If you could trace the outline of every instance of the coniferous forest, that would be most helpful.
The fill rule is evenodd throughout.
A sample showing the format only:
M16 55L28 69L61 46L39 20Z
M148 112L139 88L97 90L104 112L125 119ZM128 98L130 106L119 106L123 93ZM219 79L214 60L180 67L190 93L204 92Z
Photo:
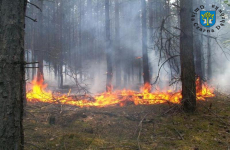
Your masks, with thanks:
M98 150L103 149L126 150L140 150L165 149L193 150L230 149L230 71L230 18L230 1L226 0L16 0L0 0L0 150Z

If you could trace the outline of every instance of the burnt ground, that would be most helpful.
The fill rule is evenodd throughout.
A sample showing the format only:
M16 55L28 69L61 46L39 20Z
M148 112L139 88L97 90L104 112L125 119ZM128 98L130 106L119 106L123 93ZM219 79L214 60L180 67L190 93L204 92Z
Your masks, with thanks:
M120 150L135 150L139 149L148 150L156 149L169 150L167 149L195 150L230 149L230 97L219 94L214 98L209 99L206 101L199 101L197 105L197 111L193 114L184 114L179 105L162 104L147 106L136 106L132 104L122 107L117 106L101 108L97 108L93 107L89 108L81 108L73 106L69 106L53 104L35 103L28 103L26 110L26 115L24 119L25 135L25 149L28 150L44 149L49 150L95 150L99 149Z

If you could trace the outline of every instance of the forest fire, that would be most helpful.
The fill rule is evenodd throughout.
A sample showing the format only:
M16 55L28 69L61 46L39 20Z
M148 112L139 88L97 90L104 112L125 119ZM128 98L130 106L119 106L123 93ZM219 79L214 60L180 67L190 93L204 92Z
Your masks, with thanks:
M93 106L97 107L101 107L117 105L123 106L130 102L135 104L136 105L150 105L164 103L168 102L171 103L180 103L181 97L182 99L181 91L175 92L170 91L164 92L155 92L151 93L150 94L149 89L151 85L146 84L146 85L139 90L142 92L138 92L124 89L125 90L119 90L109 93L111 92L105 92L93 97L89 95L86 95L80 98L74 97L75 96L70 96L70 91L68 94L52 93L52 91L47 90L47 85L46 83L45 85L43 80L37 81L35 78L32 82L31 90L27 92L26 97L27 97L27 101L32 102L37 102L52 103L70 105L78 106L83 107L89 107ZM197 99L200 100L205 100L205 98L212 97L214 96L212 88L208 87L206 84L202 85L202 91L198 92L197 93ZM199 80L199 78L196 83L198 84Z

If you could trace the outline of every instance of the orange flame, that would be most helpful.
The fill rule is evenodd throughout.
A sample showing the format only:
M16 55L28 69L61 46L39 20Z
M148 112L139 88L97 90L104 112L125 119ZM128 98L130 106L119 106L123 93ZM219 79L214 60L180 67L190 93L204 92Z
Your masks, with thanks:
M125 105L130 102L135 104L136 105L150 105L163 103L167 102L174 103L180 103L180 102L182 98L181 91L175 92L170 91L164 92L155 92L151 93L149 89L151 88L151 84L146 84L141 88L141 92L139 92L123 89L125 90L119 90L112 92L105 92L100 94L93 97L86 95L85 95L83 99L82 97L78 98L72 96L68 96L70 95L70 90L68 94L53 93L50 91L46 90L48 84L44 84L44 80L37 81L35 78L32 82L32 88L31 90L27 92L26 96L28 101L31 102L37 102L54 103L70 105L78 106L83 107L91 107L89 106L102 107L116 105L124 106ZM207 84L203 84L202 89L202 91L198 92L197 93L197 99L200 100L204 100L209 97L214 97L213 93L214 89L210 88ZM199 80L198 78L196 82L198 84Z

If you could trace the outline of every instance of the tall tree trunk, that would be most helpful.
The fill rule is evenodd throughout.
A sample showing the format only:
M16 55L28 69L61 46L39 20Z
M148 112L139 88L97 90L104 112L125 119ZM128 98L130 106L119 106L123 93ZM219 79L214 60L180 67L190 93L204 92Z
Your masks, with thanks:
M206 63L205 65L204 51L204 46L203 41L204 37L202 33L201 38L201 43L202 41L201 46L201 58L202 64L201 62L202 66L201 64L202 71L203 79L205 78L205 70L206 66L205 68Z
M201 36L197 34L195 34L194 40L195 56L196 59L195 64L196 75L198 76L199 80L197 87L197 92L201 92L202 90L202 81L203 77L202 64L202 47Z
M34 23L32 23L31 28L32 28L31 31L32 32L31 35L31 55L32 59L31 57L32 63L34 61L35 62L36 61L34 53L35 53L34 49L35 41L35 27ZM32 64L33 69L31 70L32 72L32 80L33 78L34 80L35 74L36 69L34 69L36 64ZM31 9L31 14L34 19L34 7L33 7L29 9Z
M59 40L60 44L60 65L59 63L60 71L59 69L60 77L60 88L63 88L63 65L64 57L63 55L64 51L63 46L64 48L63 44L64 40L63 35L63 17L64 19L63 15L64 17L63 8L64 10L63 2L64 1L60 0L60 14L59 19L60 19L59 21L60 25L60 30L59 28L60 35L59 33L60 37L59 38L60 42Z
M141 59L138 59L138 80L141 85L142 79L142 66Z
M149 31L150 33L149 34L150 46L153 46L153 37L154 23L154 7L153 9L154 5L154 0L149 0L148 4L149 2Z
M87 12L88 10L87 17L87 24L91 25L89 27L89 33L87 33L88 37L87 39L89 52L90 52L89 54L89 58L92 58L93 60L94 52L94 46L93 48L94 42L94 35L93 26L94 25L90 24L90 21L93 17L93 13L91 12L93 12L92 8L93 10L92 4L92 0L87 0Z
M210 37L207 37L207 45L208 43L207 52L207 79L210 80L212 76L212 64L211 61L212 63L211 59L212 55L211 50L212 52L211 47L211 41ZM209 33L208 36L210 35Z
M186 112L191 112L195 111L196 105L196 94L195 73L194 61L193 48L193 26L191 22L187 17L191 15L192 10L193 6L193 2L189 0L181 0L180 3L181 10L180 15L180 23L181 29L180 42L180 51L181 71L182 91L182 103L183 107Z
M194 32L194 46L195 62L195 66L196 74L198 77L199 78L196 90L198 91L196 92L201 92L202 90L202 80L204 76L203 77L202 62L202 37L201 37L202 35L197 34ZM195 0L197 1L194 1L194 8L196 8L199 2L199 0ZM192 29L195 31L196 31L196 29Z
M106 90L107 92L111 92L112 88L112 78L113 74L112 65L112 53L111 44L110 25L110 10L109 8L110 0L105 0L105 22L106 38L106 52L107 68L107 73Z
M120 46L120 19L119 4L120 6L119 0L116 0L115 3L115 41L116 57L116 85L118 88L121 84L121 57L120 53L121 55Z
M81 83L83 79L82 66L82 60L83 46L82 47L83 41L82 43L83 39L82 32L83 20L84 6L82 6L82 0L79 0L79 5L80 9L79 7L80 12L78 13L80 13L79 16L79 48L78 55L79 61L76 61L79 63L78 67L79 65L78 71L79 69L80 79Z
M211 38L209 37L210 35L210 33L207 33L207 77L208 83L210 81L212 74L212 64L211 59L212 55L211 50L212 49L211 46ZM205 4L208 5L209 5L209 1L207 0L205 0ZM221 6L221 1L222 0L218 1L220 4Z
M0 150L22 150L24 142L23 135L23 127L22 123L23 119L23 102L25 97L24 92L25 81L24 60L24 34L25 18L26 0L0 0L0 56L1 54L0 63L0 125Z
M147 15L146 17L146 0L141 0L142 8L142 49L143 59L142 57L143 61L143 72L144 84L149 83L150 83L150 79L149 66L148 57L147 42L147 27L146 23L147 25L146 19Z
M38 54L37 59L38 57L38 63L39 61L37 72L37 80L39 81L44 79L43 70L43 55L44 51L43 40L44 42L43 37L44 39L43 34L43 14L41 11L39 14L39 31L38 35L39 33L38 41L39 39L38 50L39 50L37 54ZM40 0L39 2L39 6L42 10L43 8L43 0Z
M60 71L59 69L60 77L60 86L59 84L60 88L63 88L63 66L61 62L61 65L59 67Z

